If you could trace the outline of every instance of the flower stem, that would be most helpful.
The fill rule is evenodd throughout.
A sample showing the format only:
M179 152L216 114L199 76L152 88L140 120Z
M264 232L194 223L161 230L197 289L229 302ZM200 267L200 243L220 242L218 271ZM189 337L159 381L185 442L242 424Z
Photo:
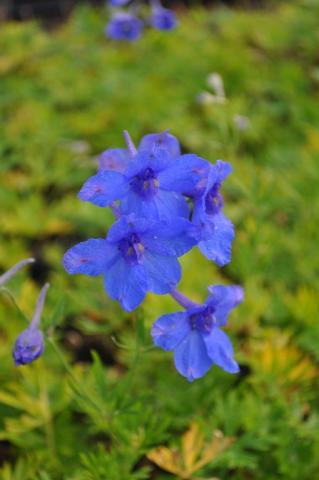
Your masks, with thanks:
M125 129L123 133L127 146L128 150L132 158L136 156L137 152L137 150L128 131L126 130Z
M34 313L31 323L31 327L38 327L40 320L43 308L46 295L47 291L49 287L49 283L46 283L41 290L39 295Z
M192 301L187 297L176 289L175 288L170 291L170 294L175 301L180 304L183 308L187 309L196 307L199 305L198 304Z
M33 258L28 258L21 261L16 264L6 272L2 275L0 277L0 286L4 285L7 281L13 277L18 271L26 265L31 263L35 262L35 259Z

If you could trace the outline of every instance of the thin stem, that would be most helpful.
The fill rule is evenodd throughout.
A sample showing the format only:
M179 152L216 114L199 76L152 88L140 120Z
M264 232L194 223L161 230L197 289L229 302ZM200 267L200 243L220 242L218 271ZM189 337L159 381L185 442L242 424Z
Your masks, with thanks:
M187 297L176 289L175 288L170 291L170 294L175 301L180 304L183 308L187 309L191 308L198 307L198 304L192 301Z
M34 313L31 323L31 327L38 327L40 320L43 308L46 295L47 291L49 287L49 283L46 283L41 290L39 295Z
M23 260L22 260L16 264L6 272L0 276L0 286L4 285L7 281L13 277L18 271L26 265L35 262L35 258L28 258Z
M125 142L126 140L127 147L132 158L136 156L137 152L137 150L128 131L126 130L124 130L123 135L124 133Z

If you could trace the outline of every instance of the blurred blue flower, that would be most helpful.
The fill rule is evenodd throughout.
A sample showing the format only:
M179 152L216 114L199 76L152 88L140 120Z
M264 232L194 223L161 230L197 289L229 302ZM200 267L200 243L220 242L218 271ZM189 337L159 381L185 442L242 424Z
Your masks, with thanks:
M194 208L192 222L200 227L201 235L200 240L198 245L200 250L208 259L212 260L220 266L227 264L231 258L231 248L234 237L234 228L232 223L222 212L224 203L220 190L222 182L228 176L232 169L229 163L218 160L215 165L211 166L208 177L204 188L198 188L194 197Z
M182 312L163 315L154 323L151 333L154 343L164 350L174 351L174 360L176 368L180 374L184 376L190 381L203 376L214 363L229 373L236 373L240 370L233 356L233 348L228 337L220 328L226 324L229 313L234 307L243 301L243 289L238 286L222 286L218 285L209 287L210 294L204 305L195 305Z
M160 5L153 6L152 13L150 18L150 22L153 27L159 30L171 30L176 27L177 23L175 13L171 10L164 8Z
M154 218L158 219L189 216L189 207L181 193L194 189L202 176L196 168L201 159L195 155L183 155L174 159L164 150L158 149L151 153L146 151L138 152L134 158L129 162L123 173L108 170L102 171L88 179L79 192L79 198L84 201L89 201L96 205L102 207L111 205L115 200L121 200L121 211L125 214L135 213L137 216Z
M161 149L167 152L171 157L176 158L181 155L180 145L179 142L175 136L171 135L168 131L166 131L156 134L148 134L143 137L139 145L139 151L156 151L157 149Z
M116 7L120 7L125 5L129 3L130 0L108 0L109 5Z
M142 29L143 23L140 19L132 14L125 12L117 12L111 19L107 25L105 31L107 36L112 39L117 40L123 40L132 41L136 40L140 37Z
M171 221L155 221L149 218L137 218L133 215L121 217L110 229L106 239L90 239L74 246L65 253L63 260L64 267L68 273L73 274L79 273L93 276L104 274L104 288L111 298L119 301L125 310L130 311L136 308L143 300L147 291L162 294L168 293L179 281L181 276L181 269L177 259L193 247L197 243L196 229L188 220L176 217Z
M39 328L40 321L44 303L46 294L50 284L45 284L40 293L32 320L28 328L23 331L16 340L13 351L13 357L16 366L28 364L32 362L42 355L44 348L44 339L43 334Z

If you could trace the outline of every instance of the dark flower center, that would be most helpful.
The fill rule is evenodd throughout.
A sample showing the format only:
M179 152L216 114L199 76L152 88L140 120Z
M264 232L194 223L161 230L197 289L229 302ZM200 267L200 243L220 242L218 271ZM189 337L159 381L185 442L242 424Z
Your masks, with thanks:
M203 333L210 333L214 325L214 308L210 306L207 306L203 311L196 313L192 314L189 318L191 328L194 330L198 330L202 332Z
M158 192L159 182L154 171L150 168L147 168L141 172L132 179L131 185L134 191L140 196L147 198L151 198Z
M119 248L125 260L130 264L135 264L139 262L142 258L145 249L139 237L136 233L132 233L127 237L120 240L119 244Z
M217 214L223 207L223 198L219 191L221 184L219 183L215 183L211 189L209 191L206 196L205 201L206 213L210 215Z

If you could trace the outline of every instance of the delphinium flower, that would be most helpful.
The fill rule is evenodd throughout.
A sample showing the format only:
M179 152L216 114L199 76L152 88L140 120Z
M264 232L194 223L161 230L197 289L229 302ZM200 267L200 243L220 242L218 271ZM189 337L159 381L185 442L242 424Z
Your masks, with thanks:
M36 260L33 258L28 258L20 261L12 267L6 272L0 276L0 287L1 287L9 280L14 276L15 276L17 272L25 266L34 262Z
M32 320L30 324L18 337L14 345L13 354L14 361L16 366L28 364L32 362L42 355L44 348L44 338L39 326L40 321L45 299L49 285L47 282L42 289L39 295Z
M139 306L148 291L158 294L170 294L184 307L186 311L162 317L155 323L152 333L155 344L165 349L175 350L175 363L178 370L190 380L200 377L215 363L233 374L239 369L232 355L232 348L227 336L220 329L226 322L229 311L243 300L242 288L236 286L228 287L219 286L209 287L210 295L203 306L193 303L175 289L181 277L181 270L178 258L197 245L205 256L221 266L229 262L231 255L231 244L234 237L233 225L223 213L224 202L220 191L221 185L231 171L231 165L220 160L213 164L194 154L181 154L179 141L166 130L162 133L145 135L136 148L128 132L124 132L127 148L112 148L104 151L99 158L99 171L85 182L79 193L81 201L89 201L100 207L111 207L115 216L115 221L105 238L93 238L82 242L69 249L63 257L64 268L69 274L103 275L105 290L111 298L119 301L124 310L130 311Z
M154 343L164 350L173 350L175 366L179 373L184 376L190 381L201 377L215 364L230 373L236 373L240 370L233 356L233 348L228 337L221 329L227 322L229 312L237 305L243 301L243 292L240 286L225 286L217 285L208 287L210 294L203 305L196 304L176 291L172 291L172 296L184 307L185 311L163 315L154 323L151 332Z
M169 153L168 148L163 149L151 147L151 150L131 150L131 159L122 172L102 169L95 175L87 180L78 194L81 200L90 202L101 207L112 205L114 201L121 200L121 210L123 214L134 213L139 216L145 217L150 216L158 219L179 217L189 217L189 207L181 192L192 190L201 179L199 171L206 162L195 155L182 155L177 158Z
M105 30L108 37L115 40L119 40L132 41L136 40L140 37L142 30L143 24L141 20L133 14L126 12L118 12L114 14L110 21L107 25Z
M108 37L114 40L123 40L132 41L136 40L140 37L144 23L137 15L139 4L139 0L108 0L108 5L113 8L111 18L106 27L105 32ZM150 0L150 17L144 22L159 30L171 30L175 28L177 24L176 15L172 10L163 7L160 0ZM127 9L123 9L123 7L127 7Z
M176 27L177 23L175 13L171 10L163 7L159 0L151 0L151 11L152 9L150 20L151 25L155 28L159 30L170 30Z
M76 245L66 252L63 259L63 264L68 273L73 274L80 273L95 276L103 274L105 290L111 298L119 301L125 310L130 311L137 307L143 300L147 291L159 294L169 293L174 286L179 282L181 275L181 269L177 258L187 252L197 243L196 230L188 220L178 217L170 221L157 221L150 218L137 218L133 215L123 216L110 228L106 239L90 239Z

